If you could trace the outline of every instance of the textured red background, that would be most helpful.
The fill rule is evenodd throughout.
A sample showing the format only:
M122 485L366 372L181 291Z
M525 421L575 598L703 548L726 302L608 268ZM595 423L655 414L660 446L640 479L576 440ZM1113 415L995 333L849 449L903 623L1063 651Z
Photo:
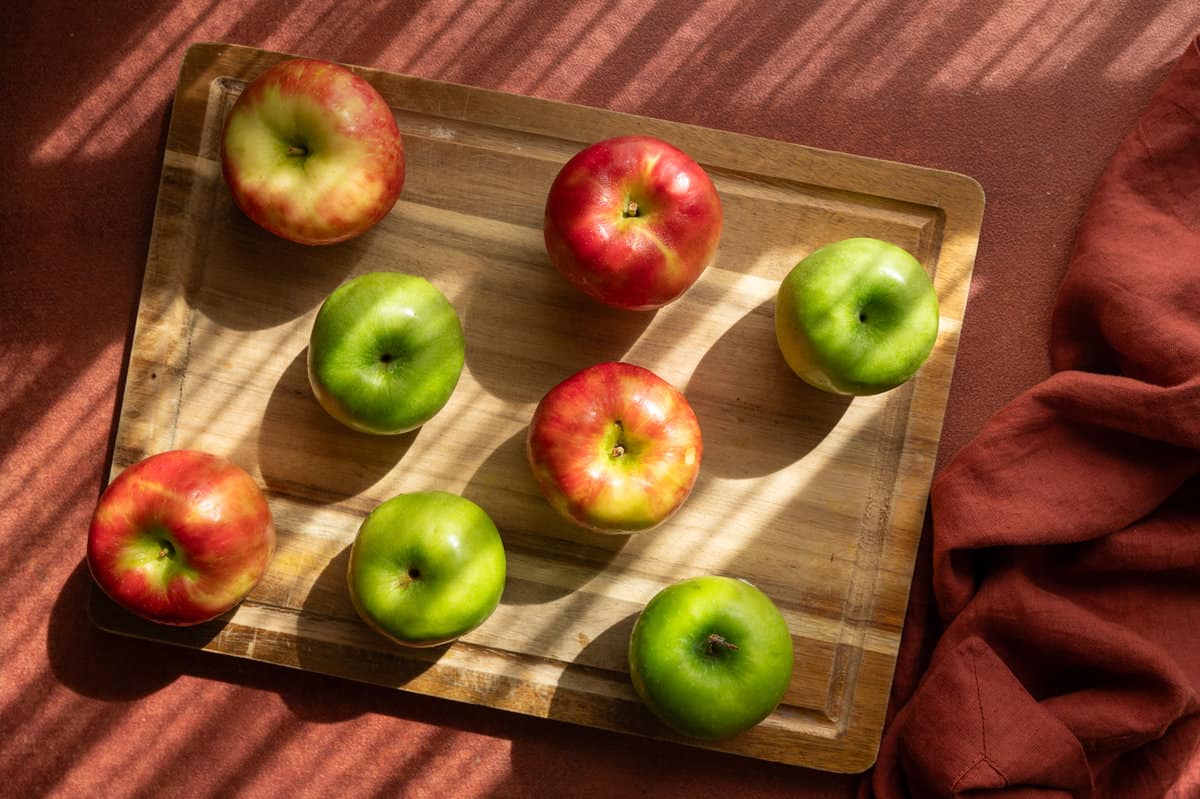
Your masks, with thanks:
M0 176L0 565L0 771L5 795L214 795L221 794L466 796L595 795L849 796L857 780L727 757L100 634L85 619L89 580L83 560L87 522L103 481L121 364L137 302L151 224L170 95L186 45L199 40L229 41L966 172L984 184L988 204L939 461L944 464L1005 401L1049 373L1047 338L1051 306L1088 193L1113 150L1200 24L1195 0L1144 2L1035 1L943 4L916 0L804 3L787 10L768 0L689 2L309 2L288 9L272 0L210 0L173 3L5 3L0 20Z

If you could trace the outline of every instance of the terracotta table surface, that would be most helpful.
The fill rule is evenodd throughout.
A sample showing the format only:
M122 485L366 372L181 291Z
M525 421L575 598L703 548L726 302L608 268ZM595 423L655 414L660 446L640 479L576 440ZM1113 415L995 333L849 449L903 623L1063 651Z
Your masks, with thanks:
M122 364L138 299L176 70L189 43L227 41L625 111L967 173L983 183L988 204L939 460L943 465L1003 403L1050 372L1046 341L1051 306L1086 199L1105 162L1200 24L1195 0L1120 3L1082 0L939 4L910 0L781 4L764 0L689 2L387 3L323 1L289 5L262 0L121 3L5 3L0 24L3 198L0 202L0 634L0 794L16 796L370 795L439 796L851 796L859 779L783 767L431 699L263 665L109 636L92 629L85 612L90 580L83 558L88 520L103 484ZM919 601L929 576L919 569L913 594Z

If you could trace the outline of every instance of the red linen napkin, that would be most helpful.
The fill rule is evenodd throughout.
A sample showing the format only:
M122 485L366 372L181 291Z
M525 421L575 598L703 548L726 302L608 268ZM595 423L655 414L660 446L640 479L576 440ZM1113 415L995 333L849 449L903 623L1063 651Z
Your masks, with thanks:
M944 627L927 669L886 732L877 766L864 792L879 797L1200 797L1197 743L1200 738L1200 197L1200 42L1188 49L1108 165L1078 232L1075 250L1055 307L1052 336L1053 376L1009 403L940 474L931 491L933 587L937 618L929 627ZM903 657L893 701L899 705L907 676ZM909 622L922 627L920 607L912 607Z

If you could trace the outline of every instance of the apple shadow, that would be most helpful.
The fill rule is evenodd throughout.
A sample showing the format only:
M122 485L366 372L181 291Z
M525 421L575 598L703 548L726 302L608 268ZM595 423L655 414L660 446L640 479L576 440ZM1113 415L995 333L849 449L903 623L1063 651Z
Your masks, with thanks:
M708 471L722 477L739 479L764 476L794 463L816 447L839 422L853 398L815 390L792 372L780 354L774 332L774 299L761 303L731 326L703 356L690 378L684 393L699 418L704 442L702 473Z
M319 404L312 392L307 375L307 353L307 349L299 352L280 376L270 396L258 430L257 459L264 482L271 491L324 504L333 503L358 494L376 483L395 467L416 440L421 428L395 436L373 435L352 430L331 417Z
M631 613L612 625L587 643L572 662L574 665L615 672L628 676L628 647L633 628L641 611Z
M746 780L769 773L781 785L793 785L797 775L832 784L847 779L844 775L809 770L781 763L768 762L710 748L704 742L682 736L669 728L649 710L636 694L629 675L628 652L629 640L640 611L632 613L616 622L586 645L572 661L568 669L587 670L591 675L622 682L627 688L623 701L606 701L604 722L616 727L617 731L605 729L581 729L576 734L594 739L598 756L611 747L620 763L632 773L655 768L677 780L679 775L695 768L701 758L707 773L717 775L725 774L733 784L745 784ZM552 697L549 715L553 719L577 715L581 711L573 706L581 701L587 701L560 687ZM535 750L525 753L525 742L514 741L513 754L514 772L522 771L521 763L528 757L531 764L543 761L546 755ZM631 746L630 734L639 736Z
M532 736L514 738L511 756L513 776L522 781L527 793L536 793L537 775L544 771L546 762L587 750L591 770L605 774L621 795L633 795L645 788L645 774L657 774L655 785L680 796L709 788L714 784L733 787L760 784L778 786L779 795L793 794L797 779L816 787L821 796L851 796L858 777L817 771L707 748L697 748L665 726L637 697L628 676L627 652L629 637L638 615L634 613L612 625L581 650L568 669L582 669L628 685L627 701L606 702L604 722L617 730L578 726L561 720L542 723L566 725L560 735L549 734L540 740ZM560 688L551 699L550 718L555 719L589 712L572 706L586 700Z
M628 702L609 702L607 711L618 715L608 717L607 722L615 722L620 729L626 732L643 735L668 736L673 734L638 699L629 676L628 647L633 628L640 614L639 611L631 613L615 623L587 643L569 665L567 670L582 669L622 683L628 688ZM571 692L560 688L552 697L550 716L571 715L571 704L579 701Z
M126 701L145 697L165 687L194 667L195 656L185 650L144 639L163 638L190 647L200 648L209 643L222 631L233 611L204 624L187 627L169 627L140 619L117 605L94 584L85 557L71 572L61 589L50 614L47 632L47 651L50 668L59 682L80 695L107 701ZM120 630L121 635L112 634L106 630Z
M352 546L348 545L333 557L317 577L304 600L297 618L297 663L305 671L346 678L337 691L315 693L305 690L293 691L280 687L280 696L296 715L306 720L330 723L347 720L364 714L372 705L363 699L367 691L363 686L371 684L393 688L401 687L433 666L452 644L420 649L403 647L388 640L368 627L357 614L350 599L346 575Z
M492 395L514 402L537 402L554 385L579 370L598 363L623 359L653 320L657 311L631 311L612 307L591 299L568 283L543 256L539 263L509 263L477 273L465 314L466 357L472 376ZM558 378L547 381L546 374L557 374Z
M223 181L219 181L213 198L212 223L200 234L205 240L197 245L203 262L200 283L189 288L188 299L194 308L216 323L236 330L257 330L277 326L301 316L320 304L336 287L350 276L372 246L372 239L388 218L357 238L331 245L305 245L286 240L258 226L237 207Z
M523 605L550 602L581 588L602 571L617 557L629 540L629 535L615 535L592 532L563 519L546 501L531 473L526 457L527 428L523 428L496 448L479 467L464 487L461 494L485 509L499 528L509 559L508 577L501 601L505 604ZM555 585L547 584L544 580L526 579L515 565L514 555L560 566L555 571Z

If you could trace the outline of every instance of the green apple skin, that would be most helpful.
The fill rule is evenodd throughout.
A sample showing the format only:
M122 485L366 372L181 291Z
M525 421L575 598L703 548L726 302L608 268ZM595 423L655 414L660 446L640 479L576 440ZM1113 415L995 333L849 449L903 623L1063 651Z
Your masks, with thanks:
M676 732L699 739L720 740L749 729L767 717L782 700L790 682L794 659L792 640L785 620L773 602L757 588L744 580L711 575L685 579L662 590L647 604L635 624L629 646L630 673L635 690L651 711Z
M824 246L803 259L782 281L776 298L775 323L777 342L788 366L809 384L827 392L850 395L877 394L899 386L913 376L928 357L937 339L939 316L938 300L931 280L917 259L899 246L877 239L861 237L843 240Z
M412 430L428 421L448 402L461 375L465 356L465 343L459 316L446 298L424 278L398 273L367 273L342 284L325 300L313 324L308 351L308 378L317 400L333 417L353 429L373 434L397 434Z
M454 640L479 626L492 614L501 599L506 577L505 551L498 530L486 512L472 501L444 491L401 494L380 504L365 519L352 546L347 576L350 596L355 609L369 626L399 644L417 647L435 646Z

